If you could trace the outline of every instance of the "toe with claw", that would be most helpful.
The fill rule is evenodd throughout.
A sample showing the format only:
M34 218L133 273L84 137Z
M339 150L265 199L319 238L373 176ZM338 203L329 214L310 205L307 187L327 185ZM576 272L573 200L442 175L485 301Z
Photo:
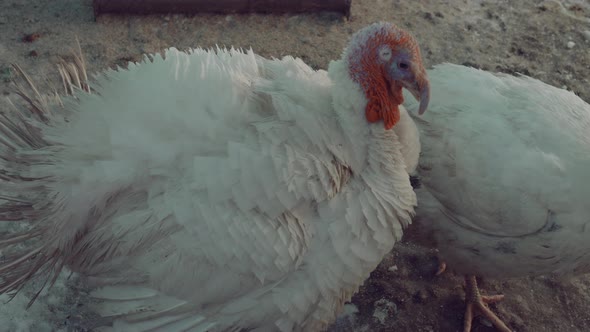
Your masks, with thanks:
M511 332L511 329L494 313L489 309L488 304L500 301L504 298L504 295L485 296L480 293L475 276L465 276L466 288L465 290L466 294L466 308L464 322L464 332L470 332L471 330L473 318L474 318L476 313L480 314L490 321L499 332Z

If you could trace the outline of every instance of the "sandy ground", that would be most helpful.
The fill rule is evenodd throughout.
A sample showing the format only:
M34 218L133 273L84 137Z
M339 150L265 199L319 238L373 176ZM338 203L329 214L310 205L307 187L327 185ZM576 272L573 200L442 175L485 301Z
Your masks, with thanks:
M354 0L350 21L331 14L265 16L261 15L231 16L201 15L190 17L179 15L136 17L102 16L95 22L90 0L2 0L0 4L0 92L10 97L14 96L8 83L13 75L8 68L11 63L18 63L37 81L56 79L54 65L60 57L69 55L78 37L90 72L140 59L142 53L159 51L170 46L181 48L221 45L252 48L261 55L278 57L289 55L300 57L316 68L326 68L329 60L337 58L351 33L373 21L388 20L412 31L420 42L427 65L448 62L470 65L493 71L524 73L559 87L566 87L590 102L588 83L590 71L590 2L586 0L541 1L425 0ZM405 240L381 264L347 308L352 313L333 326L332 331L459 331L463 326L462 280L450 273L434 278L437 262L433 251ZM543 277L503 281L486 280L481 284L486 293L506 293L506 300L492 308L516 331L590 331L590 277L578 277L566 280ZM43 295L40 305L22 313L27 293L7 306L0 305L0 331L88 330L92 326L77 323L86 313L76 294L60 282L56 296ZM493 331L488 322L477 320L473 331ZM41 84L42 91L50 91L48 84ZM49 320L49 324L36 322L36 318Z

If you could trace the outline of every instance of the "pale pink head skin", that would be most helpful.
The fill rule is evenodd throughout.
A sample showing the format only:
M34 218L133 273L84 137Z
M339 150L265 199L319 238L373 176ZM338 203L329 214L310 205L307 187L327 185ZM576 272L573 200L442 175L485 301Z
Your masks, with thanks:
M365 113L367 121L372 122L383 121L386 129L390 129L400 120L399 105L403 103L402 87L408 89L420 103L419 114L423 114L426 110L429 102L430 88L426 72L423 66L419 47L415 38L405 31L390 23L375 23L360 30L353 36L345 53L347 57L351 78L361 85L367 99Z

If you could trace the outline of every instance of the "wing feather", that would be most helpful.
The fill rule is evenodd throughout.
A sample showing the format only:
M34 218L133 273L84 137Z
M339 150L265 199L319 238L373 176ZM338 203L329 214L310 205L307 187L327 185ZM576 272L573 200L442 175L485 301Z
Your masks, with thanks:
M43 193L30 232L46 244L30 252L44 252L31 261L11 260L33 274L48 262L64 261L75 271L87 276L100 288L91 295L98 300L97 310L103 315L141 321L135 327L145 330L160 328L182 330L216 324L199 316L186 316L187 306L213 317L223 302L226 315L251 308L260 292L266 292L302 263L315 230L312 217L315 206L338 193L352 177L350 168L330 151L338 151L340 132L332 117L330 84L325 72L315 72L296 59L266 60L255 56L252 51L220 50L216 53L199 49L186 53L171 49L162 56L156 55L140 64L99 75L92 86L94 94L82 93L64 102L66 110L48 125L37 124L48 143L39 150L31 144L19 158L28 163L26 171L40 179L37 186L21 186L19 194L27 195L40 187ZM305 312L306 294L302 292L300 298L292 299L297 309ZM7 137L29 124L24 117L15 128L4 130ZM52 229L40 220L56 220ZM28 258L28 252L20 253L14 257ZM24 141L8 139L15 144L26 145ZM20 133L17 137L28 138L34 135ZM71 252L71 256L62 256L58 252ZM162 316L178 310L178 315ZM358 255L366 255L360 247Z

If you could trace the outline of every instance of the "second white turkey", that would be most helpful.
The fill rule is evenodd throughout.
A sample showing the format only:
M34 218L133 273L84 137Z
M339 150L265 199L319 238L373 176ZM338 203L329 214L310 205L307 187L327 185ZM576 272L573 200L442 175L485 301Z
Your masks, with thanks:
M467 295L466 332L470 329L473 310L481 310L501 331L510 331L485 305L485 301L496 301L502 297L480 297L474 277L505 278L554 274L569 275L590 272L590 106L571 92L556 88L529 77L495 74L463 66L444 64L428 71L432 90L432 100L428 115L413 118L419 130L422 150L418 172L422 186L416 190L419 204L417 211L416 226L433 236L442 258L456 272L467 275ZM406 105L410 111L419 107L409 99Z

